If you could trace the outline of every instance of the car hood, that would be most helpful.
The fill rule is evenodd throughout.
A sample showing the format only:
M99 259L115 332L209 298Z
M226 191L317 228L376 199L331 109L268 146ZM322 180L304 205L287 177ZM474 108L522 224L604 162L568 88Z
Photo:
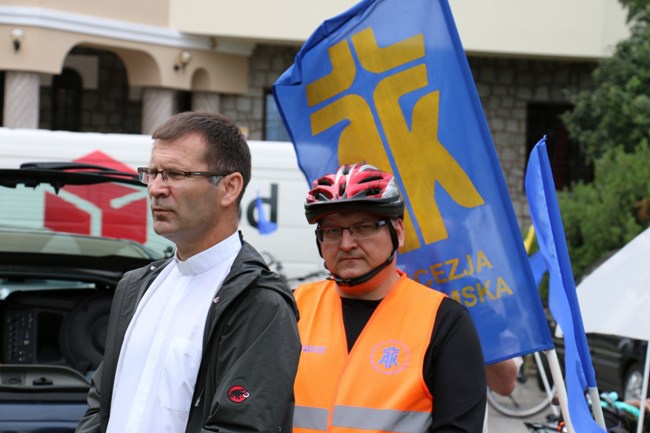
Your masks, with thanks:
M38 284L34 285L26 281L57 280L93 283L98 286L114 287L125 271L147 265L154 260L163 258L133 241L76 235L45 231L34 231L0 228L0 299L5 299L11 292L19 290L39 290Z

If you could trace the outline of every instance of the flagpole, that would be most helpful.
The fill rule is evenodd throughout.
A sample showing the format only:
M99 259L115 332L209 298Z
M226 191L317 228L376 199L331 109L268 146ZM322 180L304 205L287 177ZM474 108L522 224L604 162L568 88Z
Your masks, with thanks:
M601 403L600 396L597 386L596 388L592 387L588 387L588 392L591 400L592 408L592 413L593 411L595 421L604 429L606 430L606 426L603 413Z
M588 387L589 395L591 399L592 412L595 420L603 430L607 430L604 418L599 392L597 387Z
M550 402L552 402L554 396L552 387L550 383L549 384L549 379L546 371L546 367L543 366L541 359L541 355L537 352L534 353L535 360L538 366L542 366L539 372L538 372L545 390ZM553 415L558 416L559 414L559 410L555 404L550 404Z
M643 380L642 391L641 395L639 399L639 404L640 412L638 420L637 428L636 432L641 433L643 430L646 402L646 398L648 390L648 383L650 368L650 342L648 342L644 366L644 371Z
M555 384L561 411L568 433L576 433L571 422L568 406L568 397L561 369L555 348L545 351L545 352L549 365L550 370Z

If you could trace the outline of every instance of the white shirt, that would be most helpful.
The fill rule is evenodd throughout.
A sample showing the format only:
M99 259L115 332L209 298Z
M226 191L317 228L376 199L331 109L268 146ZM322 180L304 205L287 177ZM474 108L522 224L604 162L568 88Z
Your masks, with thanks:
M184 261L180 261L177 257L159 274L144 295L125 334L116 371L108 429L107 433L185 432L198 370L201 360L205 322L210 306L241 248L241 242L237 232L222 242Z

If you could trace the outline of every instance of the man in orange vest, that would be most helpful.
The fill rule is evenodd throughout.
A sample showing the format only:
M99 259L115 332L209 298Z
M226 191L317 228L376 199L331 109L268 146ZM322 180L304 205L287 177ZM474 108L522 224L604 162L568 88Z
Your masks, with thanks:
M466 308L442 294L412 280L396 267L396 251L404 242L404 201L392 175L368 165L356 164L341 166L337 172L317 179L307 197L305 208L309 223L317 223L316 235L318 249L331 275L327 280L302 285L295 292L300 314L299 329L301 336L302 352L295 384L294 433L334 432L399 432L406 433L463 432L478 433L482 432L486 401L486 372L480 342L473 322Z

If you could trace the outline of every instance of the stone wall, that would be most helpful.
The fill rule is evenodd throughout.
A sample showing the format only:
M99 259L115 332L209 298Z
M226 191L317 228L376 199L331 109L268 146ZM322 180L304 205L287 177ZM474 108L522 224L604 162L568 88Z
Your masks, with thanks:
M581 90L589 89L592 85L591 73L595 66L594 62L578 62L519 59L504 59L471 57L469 62L486 117L517 217L522 227L528 225L530 220L523 185L528 146L535 143L526 143L527 107L529 103L568 103L570 95Z
M294 47L263 45L257 45L251 57L249 67L249 90L246 96L223 95L221 99L221 113L237 122L239 126L248 130L248 139L263 140L265 99L266 92L271 89L272 85L283 72L293 64L298 47Z
M141 98L134 99L129 96L137 93L130 90L124 65L118 56L108 51L76 47L72 50L70 54L96 56L99 63L98 67L97 88L93 89L84 88L81 100L81 119L80 132L125 133L139 134L141 127ZM40 93L40 106L39 129L52 129L52 90L50 77L49 84L41 86Z

